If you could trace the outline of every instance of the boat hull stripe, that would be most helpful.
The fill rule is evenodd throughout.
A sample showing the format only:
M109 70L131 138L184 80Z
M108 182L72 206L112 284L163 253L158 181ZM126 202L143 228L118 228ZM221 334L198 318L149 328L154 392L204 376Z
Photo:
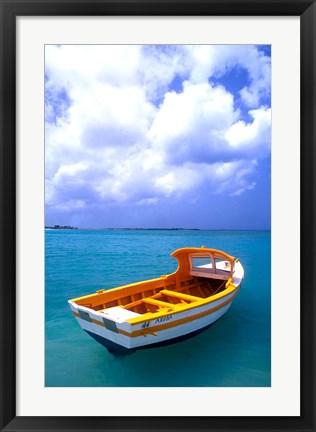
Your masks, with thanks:
M91 318L91 322L95 324L100 326L105 327L110 330L128 337L134 337L145 336L149 334L153 334L155 332L164 330L191 322L197 319L201 318L217 311L221 309L233 301L239 291L237 290L233 296L229 299L217 306L207 310L191 316L182 318L175 321L170 321L166 323L155 326L149 327L145 329L141 329L130 332L120 329L115 325L115 330L113 326L108 326L103 322ZM73 313L77 318L81 318L80 314L73 311Z
M154 342L150 344L137 346L132 348L128 348L118 344L97 334L91 332L85 329L84 330L86 333L106 348L115 356L125 355L134 351L157 347L161 347L168 346L181 341L187 340L203 332L215 324L217 322L214 322L204 327L174 338L168 339L158 342Z
M98 320L96 320L90 317L91 318L91 322L100 326L105 327L106 327L105 323ZM74 316L76 316L78 318L82 318L79 313L73 311Z
M123 335L130 337L134 337L145 336L152 333L164 330L194 321L195 320L208 315L216 311L221 309L227 305L227 304L231 303L238 293L238 289L235 294L229 299L217 306L207 310L191 316L182 318L175 321L170 321L167 323L155 326L149 327L145 329L136 330L130 333L125 331L121 329L118 329L118 332Z

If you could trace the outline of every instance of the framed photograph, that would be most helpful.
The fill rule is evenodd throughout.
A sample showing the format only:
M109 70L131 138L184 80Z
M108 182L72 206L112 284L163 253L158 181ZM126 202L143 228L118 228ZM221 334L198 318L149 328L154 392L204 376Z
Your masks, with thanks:
M1 431L60 430L282 430L315 431L315 400L314 189L316 8L314 2L207 1L197 4L190 2L53 2L1 1L1 345Z

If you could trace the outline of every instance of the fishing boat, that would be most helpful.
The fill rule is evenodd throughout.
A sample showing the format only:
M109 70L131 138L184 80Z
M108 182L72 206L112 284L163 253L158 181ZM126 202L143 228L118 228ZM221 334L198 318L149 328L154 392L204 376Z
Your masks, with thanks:
M199 248L179 248L170 255L178 260L178 269L173 273L156 278L107 290L101 289L92 294L68 300L72 312L82 329L111 352L130 350L172 343L194 335L213 324L228 310L239 291L244 275L244 269L239 259L219 250L207 248L203 246Z

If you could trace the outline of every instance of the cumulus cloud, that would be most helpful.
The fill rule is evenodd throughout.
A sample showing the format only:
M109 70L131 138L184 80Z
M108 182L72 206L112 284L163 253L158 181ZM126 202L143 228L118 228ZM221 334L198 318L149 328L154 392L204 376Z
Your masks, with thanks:
M45 133L46 179L46 202L48 206L68 210L107 203L133 203L139 206L155 206L160 200L179 199L209 184L209 193L239 196L255 188L258 163L270 154L271 111L263 102L270 93L270 59L254 46L136 46L46 46L45 57L46 89L46 129ZM241 111L234 105L237 96L223 86L212 83L211 76L222 76L237 65L247 71L249 82L238 94L244 102L248 121L242 120Z
M257 157L263 157L268 155L270 151L270 136L271 114L271 108L262 107L259 109L249 111L249 115L253 118L253 122L248 124L243 121L239 121L235 123L229 128L225 134L225 138L231 149L235 149L240 152L244 151L248 155L256 153Z
M217 160L218 155L223 153L223 132L237 119L237 115L234 111L233 104L233 96L221 87L214 88L209 84L192 84L185 81L183 93L168 92L157 114L147 135L154 148L159 148L165 154L165 158L171 162L176 164L180 164L188 161L194 161Z
M244 87L240 90L240 94L245 104L250 108L258 108L262 99L270 97L271 83L271 66L270 57L267 56L255 46L245 45L228 45L224 46L208 45L199 46L195 45L185 47L193 60L191 64L190 77L190 81L194 83L199 83L208 82L210 77L220 77L237 67L246 71L248 75L249 79L248 85Z

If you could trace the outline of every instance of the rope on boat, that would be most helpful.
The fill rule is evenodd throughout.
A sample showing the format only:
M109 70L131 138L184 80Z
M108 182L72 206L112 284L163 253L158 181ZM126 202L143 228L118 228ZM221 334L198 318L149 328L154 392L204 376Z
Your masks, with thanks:
M218 287L216 291L211 294L214 295L223 287L223 285L227 283L227 282L225 279L224 282Z

